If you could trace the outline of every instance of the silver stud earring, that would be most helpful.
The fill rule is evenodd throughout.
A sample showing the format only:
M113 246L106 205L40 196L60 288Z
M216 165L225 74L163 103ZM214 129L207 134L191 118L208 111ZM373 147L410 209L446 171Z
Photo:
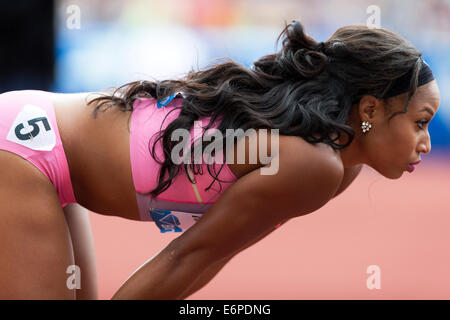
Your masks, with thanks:
M365 121L363 121L361 126L363 133L368 132L371 128L371 124L369 122Z

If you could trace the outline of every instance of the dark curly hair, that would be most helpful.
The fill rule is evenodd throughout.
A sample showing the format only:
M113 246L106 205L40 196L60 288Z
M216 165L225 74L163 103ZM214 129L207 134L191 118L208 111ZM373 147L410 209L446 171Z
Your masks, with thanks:
M225 136L225 129L279 129L279 135L299 136L313 144L323 142L335 149L343 149L351 143L355 134L348 122L352 106L367 94L387 101L386 94L395 80L412 71L412 77L405 109L391 116L406 112L409 102L417 87L421 53L409 42L393 32L383 28L371 29L364 25L352 25L339 28L327 41L319 43L305 33L302 23L295 20L285 26L275 43L282 39L282 49L278 52L260 57L250 69L228 58L201 71L191 70L183 79L156 81L133 81L117 88L110 94L102 94L88 103L97 102L93 117L104 103L107 108L115 106L124 111L132 111L135 99L150 97L162 99L176 92L182 92L184 97L179 116L160 131L151 151L152 157L161 165L157 187L147 194L156 196L168 188L183 166L186 174L189 165L194 174L203 174L199 164L176 164L171 161L171 150L177 142L170 139L175 129L182 128L189 130L200 117L211 116L207 129L221 116L220 123L217 128ZM161 161L155 157L155 145L161 139L165 159ZM338 144L341 135L348 135L346 144ZM211 184L219 179L216 174ZM203 147L210 142L203 141ZM187 178L195 183L188 174Z

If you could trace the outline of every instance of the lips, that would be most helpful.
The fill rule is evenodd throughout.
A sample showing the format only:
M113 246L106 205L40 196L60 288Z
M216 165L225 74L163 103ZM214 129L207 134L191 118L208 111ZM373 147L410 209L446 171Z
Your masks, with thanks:
M414 165L418 165L421 161L419 159L419 161L412 163L408 165L408 172L410 172L410 173L414 171L415 168Z

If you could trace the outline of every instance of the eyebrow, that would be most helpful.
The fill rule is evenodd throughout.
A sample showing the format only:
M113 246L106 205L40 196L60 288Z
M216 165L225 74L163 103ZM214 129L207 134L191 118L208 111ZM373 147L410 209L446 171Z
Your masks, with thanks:
M428 107L426 107L424 108L418 112L422 112L425 111L429 113L433 116L434 114L433 110Z

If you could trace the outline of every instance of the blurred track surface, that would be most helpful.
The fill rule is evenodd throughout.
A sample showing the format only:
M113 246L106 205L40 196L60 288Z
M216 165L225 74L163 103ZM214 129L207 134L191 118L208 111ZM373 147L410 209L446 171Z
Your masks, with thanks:
M366 166L356 181L342 194L314 213L293 219L261 241L232 259L207 286L187 299L450 299L450 182L450 157L436 157L429 159L425 158L412 174L406 172L399 180L388 180ZM109 299L131 273L180 234L162 234L152 222L138 222L90 213L96 249L100 299ZM369 290L366 284L368 276L367 268L373 264L380 268L381 288Z

